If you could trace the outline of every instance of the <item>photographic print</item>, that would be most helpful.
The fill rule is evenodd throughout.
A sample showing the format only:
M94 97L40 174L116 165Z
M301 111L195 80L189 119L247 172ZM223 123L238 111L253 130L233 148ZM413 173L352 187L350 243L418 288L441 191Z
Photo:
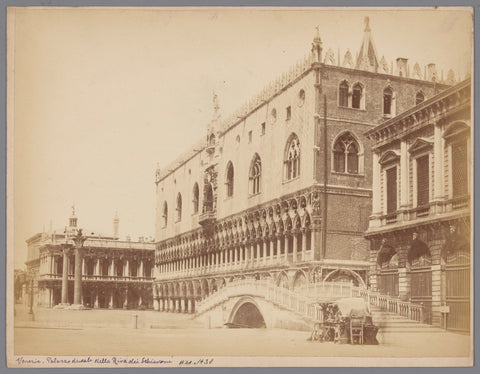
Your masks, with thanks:
M158 367L365 366L471 366L473 362L473 89L473 8L287 7L7 7L7 361L9 367Z

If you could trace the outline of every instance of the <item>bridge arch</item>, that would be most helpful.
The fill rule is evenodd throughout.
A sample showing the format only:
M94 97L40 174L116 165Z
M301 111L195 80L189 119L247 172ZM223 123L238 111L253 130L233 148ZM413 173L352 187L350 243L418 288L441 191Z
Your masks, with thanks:
M325 276L324 281L336 281L346 279L351 280L355 286L359 286L366 287L366 285L364 281L360 275L354 271L349 269L341 268L342 269L337 269L332 271Z
M262 328L267 328L267 323L265 319L265 314L254 298L248 296L244 296L238 300L232 309L229 317L228 322L239 325L244 325L245 327Z

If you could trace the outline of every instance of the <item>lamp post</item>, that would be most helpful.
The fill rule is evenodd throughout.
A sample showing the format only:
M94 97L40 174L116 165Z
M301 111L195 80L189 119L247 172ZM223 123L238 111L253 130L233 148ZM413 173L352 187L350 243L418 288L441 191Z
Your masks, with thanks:
M30 274L30 306L28 314L29 317L27 318L31 321L34 321L35 319L33 309L34 294L33 296L34 290L34 275L32 271Z
M75 251L75 265L74 288L74 304L70 307L73 309L84 309L82 302L82 271L83 249L83 244L87 238L82 235L82 229L78 229L77 234L71 239L74 243Z

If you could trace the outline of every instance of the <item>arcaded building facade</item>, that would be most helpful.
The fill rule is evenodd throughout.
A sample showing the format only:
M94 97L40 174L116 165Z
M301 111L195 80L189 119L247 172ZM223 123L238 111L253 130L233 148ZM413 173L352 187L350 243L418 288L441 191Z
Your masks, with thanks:
M424 305L424 321L453 330L468 331L470 327L471 253L470 239L473 166L471 135L472 131L471 112L471 83L469 79L447 89L392 119L367 132L367 137L373 141L373 210L368 231L366 237L371 241L370 256L371 261L370 282L373 290Z
M144 309L153 307L152 288L154 261L154 243L145 241L120 241L116 233L118 226L118 217L114 218L114 234L109 236L83 229L83 240L80 269L74 265L78 257L73 240L78 233L77 218L74 213L69 220L69 225L62 229L39 233L28 239L27 270L27 276L31 281L26 284L25 289L28 296L24 302L29 305L31 301L30 294L33 289L33 304L43 307L58 307L67 308L74 304L74 296L78 289L74 284L76 272L80 270L80 296L78 302L82 307L101 308Z
M153 291L155 309L161 310L194 312L196 302L236 278L270 279L278 285L294 289L309 282L330 281L345 281L364 286L369 282L370 254L369 243L364 237L372 207L372 147L374 142L363 134L386 120L445 89L448 85L440 83L434 64L422 68L417 64L411 69L406 58L398 58L394 67L378 57L367 19L363 39L356 61L348 50L340 60L330 49L325 53L318 31L308 55L228 118L222 119L219 114L218 100L214 96L214 117L206 128L205 137L188 152L163 170L157 170L156 179L155 281Z

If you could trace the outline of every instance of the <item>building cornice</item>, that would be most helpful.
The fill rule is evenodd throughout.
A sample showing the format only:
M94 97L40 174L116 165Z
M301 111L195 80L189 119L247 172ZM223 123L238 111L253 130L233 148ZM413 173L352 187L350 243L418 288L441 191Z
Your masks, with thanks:
M413 131L417 124L427 123L432 120L437 120L447 115L451 116L456 107L460 108L465 105L468 105L471 95L471 81L468 79L460 83L447 89L398 115L386 121L365 133L366 137L379 143L399 137L400 134L404 134Z

